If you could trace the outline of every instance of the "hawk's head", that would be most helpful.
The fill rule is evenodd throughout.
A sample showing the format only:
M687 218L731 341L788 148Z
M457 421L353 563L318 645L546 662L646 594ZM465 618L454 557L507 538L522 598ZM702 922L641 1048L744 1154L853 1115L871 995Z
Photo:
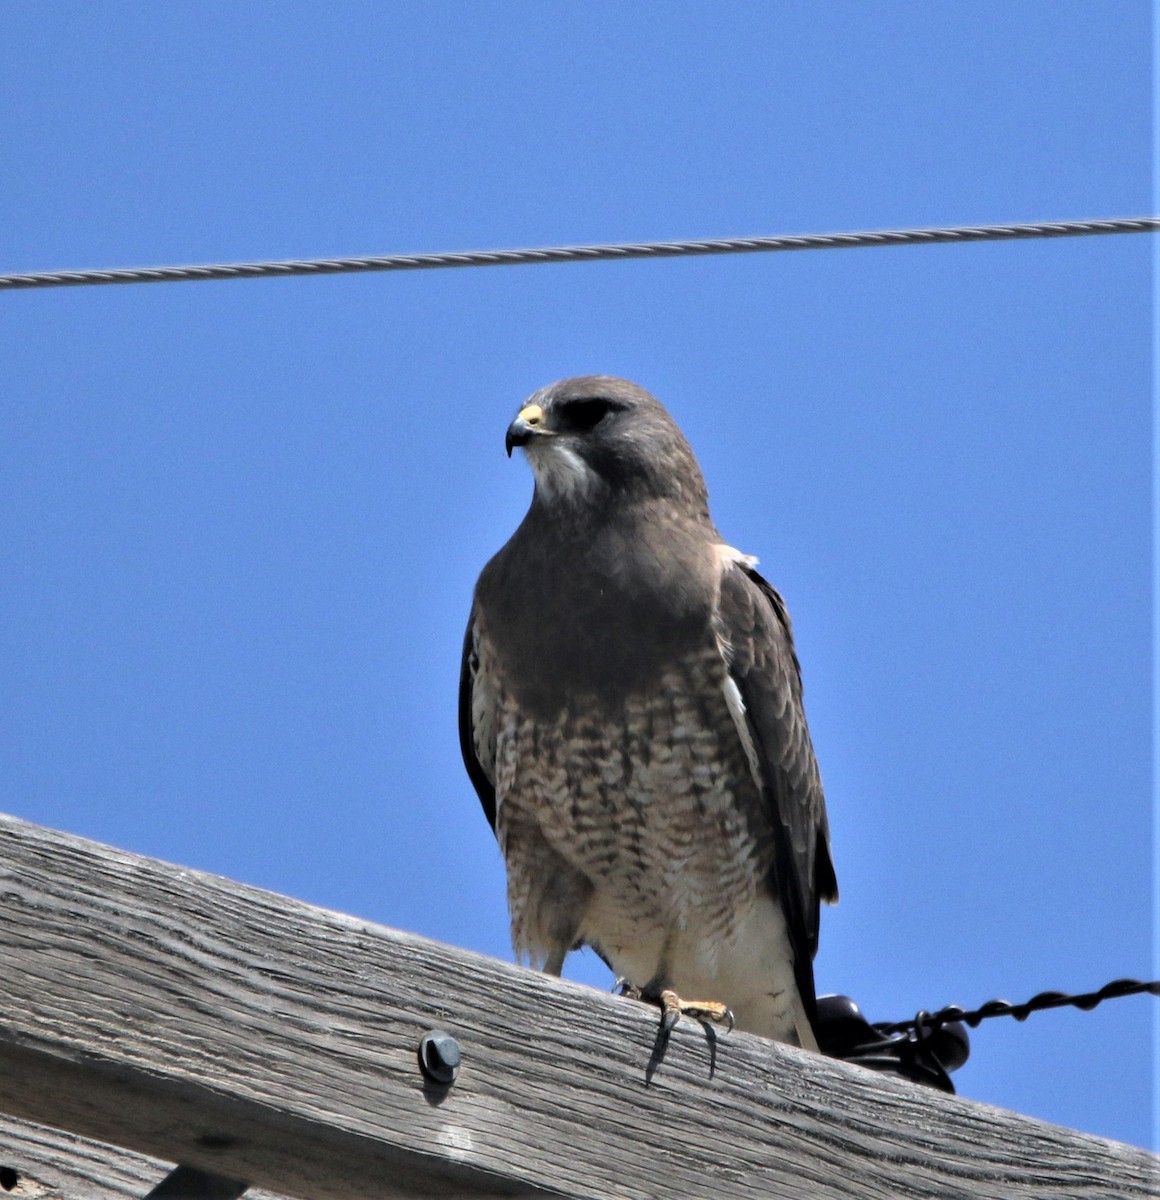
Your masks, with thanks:
M516 446L524 449L536 479L536 502L548 504L593 505L639 498L668 498L700 514L708 512L706 490L698 464L684 436L659 401L638 385L617 377L596 375L573 378L552 384L531 396L507 430L507 454Z

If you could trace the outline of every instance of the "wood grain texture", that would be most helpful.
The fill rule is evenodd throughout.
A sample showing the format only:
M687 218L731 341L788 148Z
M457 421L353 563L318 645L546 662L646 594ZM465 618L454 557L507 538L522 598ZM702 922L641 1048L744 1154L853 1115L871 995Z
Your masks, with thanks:
M0 1115L0 1195L11 1200L141 1200L168 1177L174 1165L133 1152L28 1121ZM288 1200L257 1188L246 1191L246 1200Z
M649 1072L657 1019L651 1008L205 874L157 862L0 817L0 960L4 965L0 1019L0 1111L310 1200L384 1197L554 1194L571 1197L1001 1197L1005 1199L1156 1196L1159 1160L1143 1152L740 1034L718 1039L715 1054L698 1025L681 1023L661 1063ZM426 1085L416 1063L419 1038L436 1027L458 1038L464 1059L457 1082L447 1090Z

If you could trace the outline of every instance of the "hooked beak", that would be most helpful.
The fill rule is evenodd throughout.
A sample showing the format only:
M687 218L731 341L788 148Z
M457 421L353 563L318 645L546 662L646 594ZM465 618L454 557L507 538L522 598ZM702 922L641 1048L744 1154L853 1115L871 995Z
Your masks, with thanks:
M553 431L547 426L547 416L539 404L529 404L522 409L508 428L505 440L505 446L508 457L511 456L513 448L527 445L533 438L549 434Z

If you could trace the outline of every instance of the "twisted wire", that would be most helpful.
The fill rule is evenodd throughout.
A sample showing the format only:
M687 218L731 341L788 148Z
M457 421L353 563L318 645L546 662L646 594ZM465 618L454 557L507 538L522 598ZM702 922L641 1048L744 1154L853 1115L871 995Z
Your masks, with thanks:
M934 1013L921 1012L910 1020L891 1023L876 1023L874 1028L884 1035L906 1032L921 1027L924 1031L952 1022L962 1022L975 1029L984 1019L1007 1016L1023 1022L1031 1013L1063 1007L1074 1007L1088 1012L1106 1000L1139 994L1160 995L1160 981L1143 982L1131 979L1121 979L1110 982L1095 992L1072 994L1050 991L1040 993L1024 1003L1016 1004L1000 999L991 1000L977 1008L969 1011L955 1005L947 1006Z
M118 284L180 282L363 272L522 265L587 261L677 257L783 251L1084 236L1160 231L1160 218L1144 217L1040 223L926 228L687 241L605 244L519 249L363 257L25 273L0 275L0 290Z

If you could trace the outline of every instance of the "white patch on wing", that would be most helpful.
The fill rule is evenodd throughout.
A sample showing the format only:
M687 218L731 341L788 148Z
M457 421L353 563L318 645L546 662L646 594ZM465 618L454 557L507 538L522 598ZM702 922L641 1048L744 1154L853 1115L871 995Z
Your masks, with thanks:
M730 671L733 648L724 637L718 635L717 643L727 670L723 688L730 715L737 729L755 783L760 791L765 787L757 749L748 720L746 707L739 688ZM719 543L714 547L722 573L733 566L756 567L758 560L756 556L748 555L729 545Z
M753 568L757 566L759 561L756 556L746 554L731 546L721 543L714 546L722 569L730 565L738 565Z
M748 720L746 707L738 685L731 675L726 674L723 688L728 709L738 732L755 783L759 790L763 789L764 785L758 754ZM722 648L722 652L728 663L728 656Z
M524 448L526 456L535 476L537 487L546 499L571 498L584 496L592 492L599 483L599 477L578 453L552 437L535 440Z

